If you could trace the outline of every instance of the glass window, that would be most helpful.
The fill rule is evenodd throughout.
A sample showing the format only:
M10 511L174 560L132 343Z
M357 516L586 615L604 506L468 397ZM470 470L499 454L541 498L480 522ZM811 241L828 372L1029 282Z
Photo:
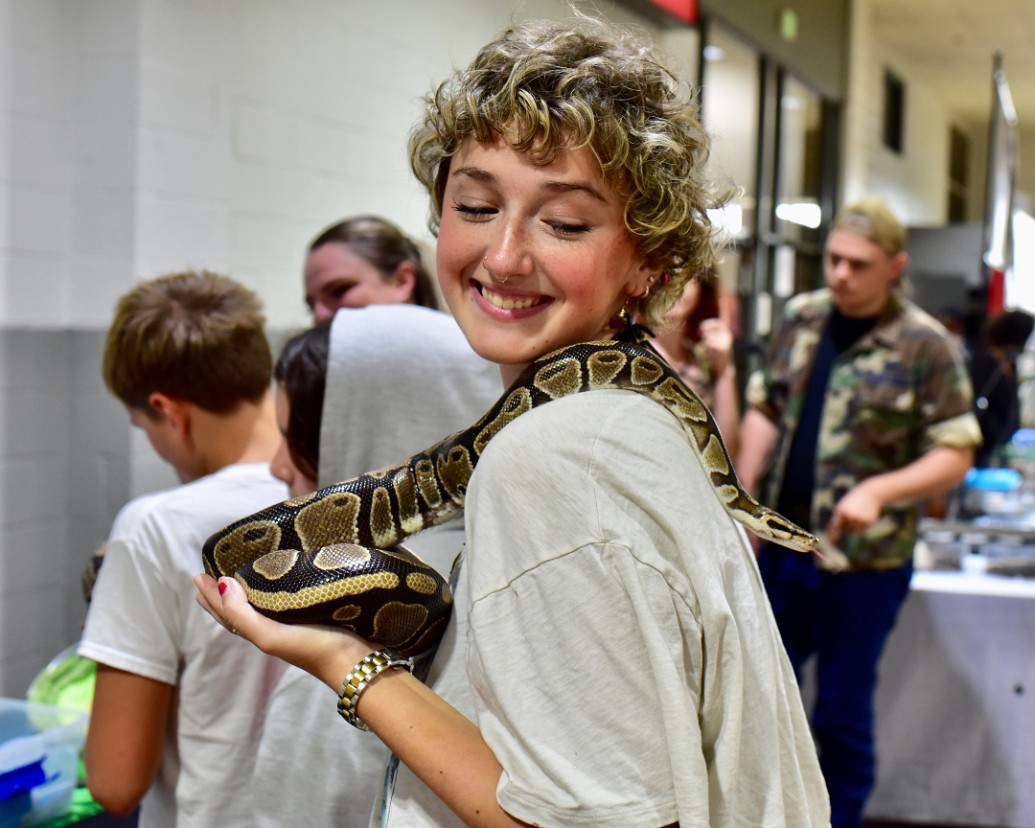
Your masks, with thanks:
M781 86L779 124L779 159L776 173L777 193L775 210L776 230L785 242L798 243L819 243L819 228L821 224L821 191L823 167L823 110L821 98L791 76L784 74Z
M718 25L711 25L707 31L707 40L703 50L701 117L705 127L713 135L709 166L710 174L718 180L730 182L742 190L741 195L730 205L719 219L729 230L734 241L746 240L754 234L757 203L756 163L758 155L760 80L757 54Z

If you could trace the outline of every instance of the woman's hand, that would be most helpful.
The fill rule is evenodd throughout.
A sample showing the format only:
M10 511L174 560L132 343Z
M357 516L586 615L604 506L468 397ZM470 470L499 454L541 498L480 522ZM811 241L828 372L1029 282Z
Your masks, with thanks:
M705 349L714 376L718 377L723 375L732 364L732 355L734 343L734 336L729 326L721 318L711 318L701 321L699 329L702 343Z
M361 660L378 647L348 631L338 627L284 624L263 616L250 605L243 587L232 578L220 578L218 582L208 574L198 574L193 580L199 591L196 600L215 620L231 632L248 640L265 653L278 657L310 673L337 691L346 675Z

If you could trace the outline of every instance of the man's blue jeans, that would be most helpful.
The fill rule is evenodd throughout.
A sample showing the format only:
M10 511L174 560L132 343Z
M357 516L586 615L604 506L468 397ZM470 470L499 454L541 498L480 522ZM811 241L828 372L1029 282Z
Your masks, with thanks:
M913 563L889 570L831 573L818 569L810 555L767 544L761 550L759 561L762 576L790 660L800 680L802 665L813 653L816 657L816 703L811 717L821 765L831 799L833 828L860 828L864 806L875 782L873 697L877 679L877 664L900 607L908 593Z

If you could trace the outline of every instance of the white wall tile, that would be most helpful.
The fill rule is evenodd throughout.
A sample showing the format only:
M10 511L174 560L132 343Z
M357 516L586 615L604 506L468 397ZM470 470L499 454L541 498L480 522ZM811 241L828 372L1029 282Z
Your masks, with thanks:
M10 169L8 179L14 185L31 185L42 189L55 190L67 186L71 169L70 134L68 123L59 119L28 116L17 116L12 118L8 125L7 150L11 157L18 159L18 163Z
M56 50L18 48L10 54L9 89L9 109L20 114L47 117L67 117L70 97L68 77L62 70L63 60Z
M72 104L73 116L78 123L114 126L136 125L141 93L139 87L140 81L136 55L129 54L106 57L89 57L75 63L75 93Z
M44 389L9 394L0 407L0 456L9 461L23 459L31 460L37 457L64 453L67 449L67 437L69 429L67 398L63 388ZM45 378L48 382L61 378L49 376Z
M275 110L269 107L260 106L248 101L241 100L231 104L232 150L235 156L253 162L277 163L288 166L306 159L306 153L301 150L299 133L302 128L297 113Z
M49 453L44 454L22 455L2 461L2 471L0 477L3 495L0 499L0 528L12 528L28 523L47 521L61 522L64 518L64 488L67 478L67 465L59 458ZM53 493L54 497L48 497L47 493Z
M11 184L9 190L12 205L16 205L16 209L10 209L8 224L8 247L13 254L48 255L55 258L61 258L67 249L68 238L67 225L68 192L39 188L33 185Z
M90 123L77 125L72 146L72 165L75 189L129 195L137 182L137 132L130 124Z
M117 258L135 249L135 209L134 196L130 193L107 192L83 189L73 194L71 207L72 233L72 252L76 255L99 256Z
M229 265L232 271L244 266L264 268L289 274L297 280L300 296L301 292L303 261L307 245L320 229L304 222L297 226L262 216L255 216L242 212L233 214L229 220L228 243L234 257Z
M207 2L189 3L160 1L142 4L140 24L140 48L150 59L180 66L209 66L220 61L226 47L219 28L213 25L219 13L218 4Z
M78 0L70 4L65 0L58 0L75 34L73 42L78 55L90 58L105 57L125 58L133 54L139 47L140 15L142 4L137 0Z
M49 326L59 324L67 319L68 305L66 270L63 259L56 256L13 254L7 259L8 275L6 281L4 311L0 318L17 319L21 325Z
M62 373L55 376L55 371L67 366L64 338L51 331L37 331L31 330L11 331L0 327L0 395L0 399L6 399L18 392L39 390L49 383L67 383L67 374Z
M66 626L61 609L65 597L62 587L52 585L12 593L7 592L4 596L0 627L3 631L0 635L4 643L6 653L13 658L32 657L38 661L37 670L42 668L55 654L72 640L65 634Z
M62 29L64 20L61 0L37 0L33 2L12 2L4 4L4 11L11 36L11 41L20 44L27 50L54 49L54 34Z
M3 593L17 593L45 587L55 581L55 560L58 554L62 554L66 544L63 524L56 522L36 523L27 522L5 530L0 535L3 553L0 557L0 581Z
M72 323L78 326L106 329L111 319L115 304L120 296L132 287L136 279L136 267L131 255L132 251L126 251L125 255L111 257L78 253L69 260L64 289L68 304L68 314Z
M142 124L149 127L162 127L197 135L210 136L216 127L217 88L209 77L175 67L157 64L146 64L141 67L141 83L140 116Z
M307 218L318 223L323 220L319 213L319 201L324 184L321 176L301 170L282 169L259 163L238 162L233 167L230 188L231 204L252 214L281 219L296 220L300 218Z
M226 212L222 204L196 203L159 198L143 198L139 201L136 227L137 261L141 265L159 260L171 262L174 270L197 266L211 266L215 262L226 261Z
M141 191L153 196L185 196L192 199L219 200L226 198L229 154L220 144L186 135L148 129L140 132L137 137L138 159L138 173L137 184Z

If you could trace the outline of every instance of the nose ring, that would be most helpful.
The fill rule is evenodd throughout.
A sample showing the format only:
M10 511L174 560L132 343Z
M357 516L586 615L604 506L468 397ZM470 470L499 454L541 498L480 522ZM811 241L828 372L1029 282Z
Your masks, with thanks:
M484 269L501 285L505 285L509 279L509 275L503 278L500 278L490 271L486 263L488 257L483 257L482 264Z

